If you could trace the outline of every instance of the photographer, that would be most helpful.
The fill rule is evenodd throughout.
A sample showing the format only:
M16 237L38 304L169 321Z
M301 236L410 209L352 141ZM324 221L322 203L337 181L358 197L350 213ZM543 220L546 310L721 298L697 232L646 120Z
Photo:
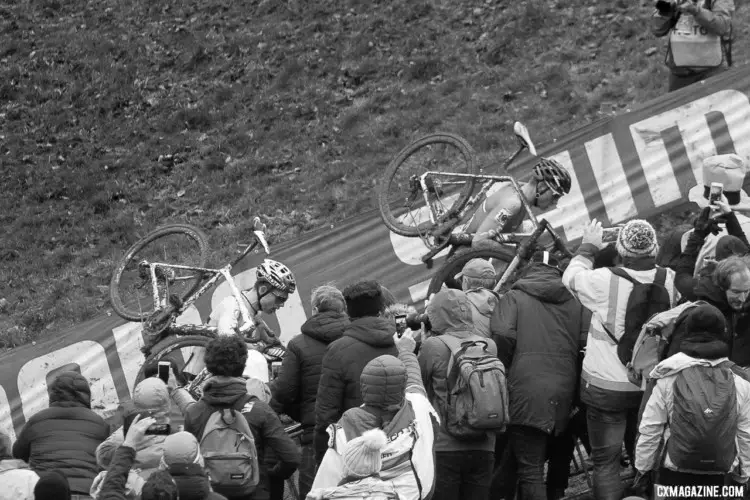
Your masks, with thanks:
M731 51L732 15L735 10L734 0L658 0L651 22L651 31L657 37L669 36L665 63L670 70L669 91L674 91L710 77L722 71L724 60L731 66Z

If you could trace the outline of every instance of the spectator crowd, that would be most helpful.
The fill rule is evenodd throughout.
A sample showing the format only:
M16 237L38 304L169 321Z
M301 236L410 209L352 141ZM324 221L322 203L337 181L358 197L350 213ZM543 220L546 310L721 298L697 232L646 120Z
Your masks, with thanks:
M112 429L93 409L88 381L76 371L60 373L49 386L49 407L30 417L14 442L0 434L0 499L185 499L274 500L284 498L285 483L295 478L300 498L313 499L559 499L564 497L576 446L588 453L581 466L591 469L593 496L599 500L619 500L629 495L652 499L655 486L743 486L750 476L750 259L740 208L747 196L728 179L743 161L733 154L705 160L703 182L706 187L691 229L678 228L660 243L653 225L637 218L619 227L613 242L605 243L602 225L595 219L584 227L581 244L571 258L541 250L533 251L503 293L494 293L495 269L488 260L470 259L456 277L462 289L444 288L428 300L424 314L396 301L376 280L361 280L341 290L328 283L312 290L312 315L289 344L279 373L268 385L247 376L247 346L240 336L217 336L205 348L205 365L210 374L197 401L176 364L167 381L152 375L139 382L120 413L122 425ZM727 187L720 199L708 202L710 183L718 175ZM288 418L302 426L298 441L287 432ZM406 315L406 327L396 320Z

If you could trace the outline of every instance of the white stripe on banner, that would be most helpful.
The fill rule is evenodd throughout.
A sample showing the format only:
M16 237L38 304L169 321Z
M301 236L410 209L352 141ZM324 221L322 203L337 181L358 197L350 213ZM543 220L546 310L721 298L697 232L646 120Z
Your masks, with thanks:
M692 169L698 182L702 182L702 163L705 158L716 154L716 148L705 116L711 111L722 113L726 121L731 139L737 153L747 159L750 155L750 142L737 139L747 137L750 133L750 102L745 94L735 90L723 90L630 125L631 134L655 204L658 207L680 199L680 191L660 132L676 126L680 131ZM693 186L682 186L688 188Z
M144 344L142 334L142 323L133 322L129 322L112 330L117 350L130 395L132 396L135 384L135 380L139 370L144 361L144 357L140 349Z
M12 444L16 439L15 429L11 423L11 408L9 400L5 391L0 384L0 432L6 433L10 438Z
M608 218L612 221L620 221L634 217L637 213L637 209L634 203L622 163L612 134L606 134L586 143L585 147Z

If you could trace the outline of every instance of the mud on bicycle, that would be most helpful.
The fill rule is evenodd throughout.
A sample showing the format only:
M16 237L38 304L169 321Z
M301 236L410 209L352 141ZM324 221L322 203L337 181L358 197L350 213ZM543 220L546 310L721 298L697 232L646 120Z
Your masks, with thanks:
M380 212L384 223L393 232L402 236L420 238L429 251L421 259L431 268L434 257L447 250L447 259L434 275L428 287L428 296L438 291L443 285L453 288L461 288L454 277L470 259L479 258L490 260L500 277L495 287L496 292L508 284L518 268L537 249L552 251L567 257L572 256L565 243L546 219L538 219L517 180L509 175L484 175L476 160L474 151L465 139L452 134L442 132L427 135L415 141L400 151L387 167L378 191ZM520 205L515 216L522 218L511 224L512 232L490 231L481 235L481 243L472 241L478 236L467 231L478 209L501 185L510 186ZM519 144L518 149L502 163L501 169L505 171L524 149L536 156L536 149L525 126L516 121L513 130ZM479 191L475 193L476 184L481 184Z

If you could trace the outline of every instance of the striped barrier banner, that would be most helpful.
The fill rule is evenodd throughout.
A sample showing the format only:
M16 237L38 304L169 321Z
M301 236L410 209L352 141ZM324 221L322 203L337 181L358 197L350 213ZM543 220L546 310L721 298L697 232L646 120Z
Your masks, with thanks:
M570 243L581 237L583 225L595 217L608 226L635 217L648 217L685 202L690 188L701 182L701 160L710 155L732 153L750 159L750 68L736 68L712 79L650 101L627 113L590 124L539 150L540 155L553 157L570 170L573 178L572 190L553 211L543 214ZM48 406L47 385L62 370L75 369L88 378L91 384L93 409L109 419L120 402L129 398L143 357L139 350L143 342L138 323L127 323L112 313L89 321L33 345L22 346L0 356L0 428L6 429L13 438L31 415ZM311 289L321 284L333 282L341 286L362 278L379 279L401 302L422 303L432 273L419 259L427 250L419 239L401 237L390 232L382 223L376 210L342 221L337 227L315 230L299 240L272 247L272 257L290 266L298 280L298 289L285 306L268 324L279 331L284 342L295 336L310 313L309 300ZM189 322L207 319L212 306L229 293L227 284L222 284L205 296L179 320ZM252 285L256 261L249 258L235 269L239 287ZM528 173L530 158L515 171ZM436 257L436 268L442 264L445 254Z

